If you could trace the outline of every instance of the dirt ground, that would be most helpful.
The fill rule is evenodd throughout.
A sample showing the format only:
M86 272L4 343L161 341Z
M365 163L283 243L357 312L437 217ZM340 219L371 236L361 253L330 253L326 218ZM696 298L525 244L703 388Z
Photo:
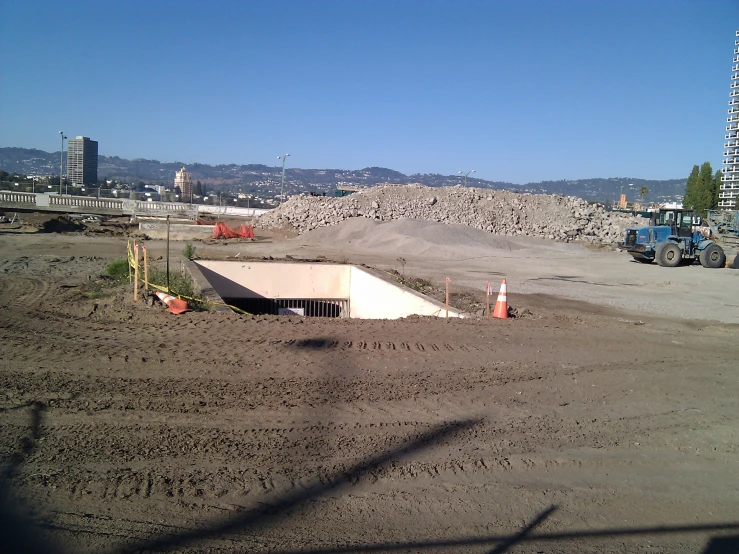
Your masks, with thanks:
M509 292L509 302L532 316L502 321L411 318L399 321L327 320L195 312L178 316L131 302L128 287L90 294L106 263L125 254L124 236L0 232L0 453L3 465L3 541L24 540L18 551L91 552L455 552L484 553L689 552L710 554L739 551L739 346L731 312L715 293L714 318L691 319L670 317L658 309L619 310L606 304L613 298L627 307L632 289L611 290L594 304L571 298L578 286L587 292L589 284L561 278L557 261L534 268L567 294ZM198 250L230 255L250 249L253 254L319 251L304 238L266 237L274 242L258 244L196 244ZM447 270L460 282L477 283L473 267L407 256L406 271L434 277ZM618 264L615 252L580 266L568 259L572 276ZM348 243L324 248L358 262L372 259L371 252L352 250ZM525 283L527 273L508 268L509 282ZM674 282L703 276L685 267L684 277L661 278ZM402 253L386 252L387 268ZM634 265L632 271L671 271ZM162 254L162 243L150 243L151 252Z

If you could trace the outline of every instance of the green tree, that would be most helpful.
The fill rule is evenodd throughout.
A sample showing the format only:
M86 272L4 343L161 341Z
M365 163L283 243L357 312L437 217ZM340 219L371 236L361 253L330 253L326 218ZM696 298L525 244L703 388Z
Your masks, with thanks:
M718 205L720 186L722 175L718 170L714 176L710 162L704 162L700 167L695 165L687 181L686 191L684 197L683 204L685 208L695 209L699 216L705 217L707 210L716 209Z
M199 196L203 195L202 194L202 186L200 181L197 181L197 182L193 189L193 194Z
M645 198L648 193L648 187L644 186L643 185L640 189L640 194L642 198L642 200L643 202Z
M703 217L707 209L712 209L714 195L713 188L713 173L712 168L709 162L704 162L701 167L699 175L699 200L696 209L699 215Z
M699 165L694 165L692 170L687 180L686 190L684 196L683 203L684 207L690 208L694 208L695 206L698 195L697 185L698 183L699 169Z
M713 188L713 197L712 206L708 209L718 209L720 198L721 186L723 178L723 174L721 170L717 170L714 177Z

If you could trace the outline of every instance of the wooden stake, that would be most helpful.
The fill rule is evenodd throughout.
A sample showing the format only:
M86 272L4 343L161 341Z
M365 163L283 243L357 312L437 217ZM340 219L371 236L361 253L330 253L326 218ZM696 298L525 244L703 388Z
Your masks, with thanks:
M490 289L490 281L486 281L486 313L489 318L491 314L490 309L490 293L489 295Z
M132 275L131 260L129 254L131 250L131 244L129 239L128 243L127 250L128 272L129 282L130 283L132 279Z
M143 246L143 252L144 274L144 293L148 295L148 259L147 250L145 246Z
M170 216L168 215L166 216L167 228L167 238L166 261L166 276L167 294L170 294Z
M451 281L449 277L447 277L446 280L446 317L448 320L449 314L449 295L450 281Z
M134 243L134 276L133 297L133 301L137 303L138 297L138 283L139 273L138 269L139 253L139 249L138 244Z

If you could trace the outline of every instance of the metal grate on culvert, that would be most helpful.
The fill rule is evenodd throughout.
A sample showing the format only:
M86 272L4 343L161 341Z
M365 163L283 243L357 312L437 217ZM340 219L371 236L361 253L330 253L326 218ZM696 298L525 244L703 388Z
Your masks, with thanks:
M345 299L279 299L257 298L223 298L226 303L255 315L296 315L310 317L349 318L349 301Z

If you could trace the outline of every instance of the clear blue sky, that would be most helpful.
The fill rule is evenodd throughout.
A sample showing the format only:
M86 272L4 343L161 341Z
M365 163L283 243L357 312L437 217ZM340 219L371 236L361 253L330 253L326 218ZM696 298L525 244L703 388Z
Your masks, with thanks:
M277 164L276 156L290 152L289 167L356 169L377 165L408 173L452 174L475 167L480 178L521 183L546 179L604 177L674 178L687 176L693 164L707 161L720 168L735 35L739 25L739 0L635 0L385 1L381 0L305 1L192 1L94 0L69 1L0 0L0 18L5 24L0 37L0 145L59 151L59 129L69 136L84 135L99 141L100 154L184 162Z

